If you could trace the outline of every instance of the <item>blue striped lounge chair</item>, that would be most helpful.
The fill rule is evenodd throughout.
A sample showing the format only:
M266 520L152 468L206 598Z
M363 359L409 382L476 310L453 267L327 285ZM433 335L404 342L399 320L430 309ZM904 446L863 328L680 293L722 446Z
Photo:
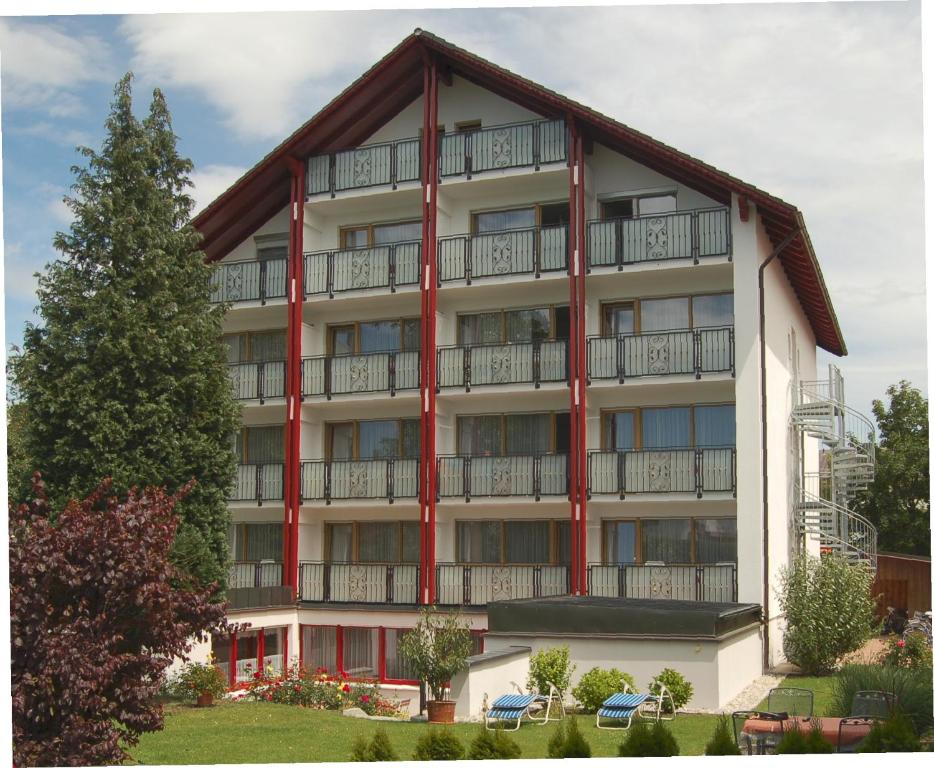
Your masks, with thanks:
M613 729L605 724L601 725L601 718L605 721L623 723L622 730L629 729L634 717L646 702L653 699L653 695L632 693L628 686L624 686L624 691L613 695L604 701L597 713L596 726L601 729Z
M483 716L486 728L502 727L508 730L518 730L524 717L539 724L543 725L551 720L561 719L564 714L564 707L561 694L553 684L549 684L549 694L546 696L538 694L509 694L498 697ZM553 716L552 710L553 705L559 711L561 715ZM512 728L506 728L509 723L516 723ZM537 710L536 714L531 713L534 706Z

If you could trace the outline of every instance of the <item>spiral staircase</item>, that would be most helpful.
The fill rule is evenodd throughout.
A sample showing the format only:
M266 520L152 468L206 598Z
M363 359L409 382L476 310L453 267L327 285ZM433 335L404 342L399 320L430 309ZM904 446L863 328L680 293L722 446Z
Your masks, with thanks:
M870 522L850 508L854 496L873 482L875 467L875 428L869 419L845 405L843 378L836 366L830 365L827 380L801 381L796 390L791 423L799 433L818 438L822 445L820 472L799 474L796 480L795 519L798 532L809 539L819 541L822 552L837 552L852 562L866 564L874 573L876 564L877 531Z

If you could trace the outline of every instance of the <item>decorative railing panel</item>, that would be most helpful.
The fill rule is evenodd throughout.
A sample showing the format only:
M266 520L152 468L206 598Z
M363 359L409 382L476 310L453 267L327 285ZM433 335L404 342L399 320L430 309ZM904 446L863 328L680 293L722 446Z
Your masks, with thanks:
M438 387L465 387L468 392L472 386L532 383L537 388L542 382L567 382L567 339L520 343L468 345L438 348Z
M491 497L502 496L533 496L536 500L545 495L564 495L568 494L567 459L566 454L541 454L535 455L483 456L438 456L437 473L438 497L455 497L462 496L468 501L475 496Z
M416 351L400 352L382 352L340 356L324 356L304 358L302 362L302 396L324 395L329 399L334 395L379 392L388 392L391 396L400 390L418 389L419 383L419 363L420 353Z
M419 586L419 565L412 564L302 562L299 567L299 599L308 602L330 602L376 604L398 604L413 605L418 602Z
M659 375L692 374L699 379L704 373L725 372L735 373L734 346L734 334L732 326L724 327L652 332L647 333L604 337L591 337L587 338L588 375L591 380L616 379L622 383L626 378Z
M711 256L729 256L731 252L730 219L728 207L692 210L674 213L649 215L627 219L596 220L588 222L588 237L587 258L589 267L615 266L621 269L624 265L655 261L691 259L697 264L700 257Z
M397 498L418 498L418 459L365 459L357 460L310 461L301 464L301 501L322 500L329 503L333 500L368 499L386 499L391 502Z
M533 167L537 170L539 165L567 161L566 132L563 120L547 120L494 126L470 131L443 134L440 143L440 169L442 177L465 175L469 176L487 171L526 167Z
M229 302L258 301L264 304L269 299L286 297L287 278L287 259L268 259L270 260L230 262L218 265L211 276L211 301L215 303Z
M350 291L387 288L394 292L397 287L417 285L419 281L421 244L418 240L370 247L305 253L304 284L306 296L326 294L333 299L335 293Z
M307 191L309 195L328 193L333 195L341 191L387 185L392 185L394 189L398 183L420 180L420 141L417 137L398 141L366 145L343 151L309 158L307 173Z
M251 463L238 465L234 489L230 498L231 501L256 501L259 505L268 500L283 500L284 472L284 463Z
M282 563L267 561L237 561L232 564L230 568L227 585L229 589L237 589L278 586L282 584Z
M533 274L538 277L543 272L566 271L568 264L568 243L566 225L508 230L479 234L439 238L437 246L438 278L440 282L464 279L469 285L473 279L505 275Z
M620 597L643 599L667 599L706 602L737 602L736 565L731 562L706 565L682 565L588 564L588 594L595 596Z
M494 601L521 598L543 597L569 594L569 568L565 565L528 565L522 564L476 565L440 563L436 565L437 604L444 605L482 606Z
M654 449L619 451L591 451L588 456L589 473L588 490L591 494L618 494L622 497L630 493L696 493L699 498L705 492L735 492L736 453L734 448L677 449Z
M235 398L243 400L258 399L262 403L266 398L285 397L285 373L286 365L285 361L267 361L255 363L233 363L228 365L228 370Z

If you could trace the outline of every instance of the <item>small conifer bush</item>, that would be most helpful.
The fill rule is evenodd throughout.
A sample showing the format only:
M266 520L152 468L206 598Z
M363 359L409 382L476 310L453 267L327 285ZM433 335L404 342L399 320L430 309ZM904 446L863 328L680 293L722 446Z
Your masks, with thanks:
M413 756L414 760L425 761L448 760L458 760L464 758L464 748L451 729L445 728L437 728L432 726L426 734L418 739Z
M741 752L735 742L730 719L724 715L719 717L716 728L712 737L705 747L704 754L709 756L740 755Z
M620 745L618 753L620 757L665 757L676 756L680 754L680 749L673 735L663 722L659 721L650 726L643 721L635 721L625 739Z
M548 747L548 758L590 758L592 753L590 746L579 729L576 718L569 718L567 729L561 723L549 742Z
M357 762L374 762L395 761L399 759L385 731L378 729L368 744L364 736L357 736L351 756L351 760Z
M500 759L517 759L521 757L521 750L517 742L508 735L500 728L490 730L482 726L480 732L471 744L466 759L475 760Z
M921 751L921 743L909 718L899 713L888 720L874 724L870 732L858 747L857 751L869 753L878 752L910 752Z

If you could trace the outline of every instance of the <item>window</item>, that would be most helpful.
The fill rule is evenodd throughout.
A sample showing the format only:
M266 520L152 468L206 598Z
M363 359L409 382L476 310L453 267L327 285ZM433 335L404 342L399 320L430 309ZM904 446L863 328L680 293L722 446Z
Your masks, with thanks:
M338 673L337 652L337 627L329 626L303 626L301 634L301 660L305 669L313 672L322 669L332 675Z
M476 564L567 564L570 560L570 522L561 520L523 520L485 521L456 521L456 540L457 562Z
M695 520L695 561L700 563L737 562L736 520L731 518L720 519L701 519Z
M326 545L326 558L328 562L380 563L418 563L420 559L420 525L418 521L327 523L325 527Z
M635 563L637 559L637 550L636 525L635 521L607 521L604 525L605 547L605 558L608 563Z
M370 321L350 324L329 326L328 335L330 354L335 356L379 352L419 350L420 346L420 318L403 318L390 320Z
M418 679L412 668L410 660L399 652L399 642L411 629L385 628L385 680L397 680L401 681Z
M269 426L244 427L235 437L235 448L240 464L253 464L280 463L284 462L284 426Z
M352 678L379 678L379 629L366 627L343 627L343 646L342 671Z
M282 523L238 523L230 526L231 548L232 559L236 561L256 561L269 560L280 562L283 554Z
M531 413L457 416L457 435L458 455L467 456L516 455L535 455L547 453L566 453L569 449L569 414L565 412L552 413Z
M728 404L724 405L694 406L694 444L698 447L708 448L721 447L731 447L735 445L735 405Z
M286 330L274 330L276 331L242 333L238 334L226 334L221 338L227 349L227 358L229 363L284 361L286 357Z
M288 258L288 235L277 235L275 236L267 236L262 239L256 237L257 255L257 260L261 261L265 261ZM270 237L273 239L265 239Z
M340 237L341 247L346 249L372 247L382 245L414 241L420 241L422 236L422 225L421 220L357 226L345 228L340 231Z
M692 448L730 448L735 446L735 404L728 403L704 405L656 407L605 412L602 418L602 443L605 450L613 451Z
M458 344L463 345L472 345L503 342L516 343L568 338L569 332L569 310L567 306L553 306L523 309L466 314L458 315Z
M569 206L567 202L539 204L522 208L494 211L481 212L473 214L473 234L482 234L520 229L531 229L537 226L546 227L553 227L565 225L569 222Z
M642 554L644 562L685 563L691 563L691 521L687 519L650 519L642 521Z
M602 323L604 336L729 326L733 326L733 293L728 293L641 299L623 302L605 303L602 308Z
M608 564L641 564L655 562L670 564L707 564L736 562L736 518L650 518L629 520L608 520L603 523L604 562Z
M659 195L651 195L616 198L602 202L603 219L629 218L674 212L677 208L676 199L673 194L663 194Z
M334 422L326 424L326 456L332 460L404 458L417 458L420 454L420 423L418 419L403 419L399 420L379 420L348 422Z

